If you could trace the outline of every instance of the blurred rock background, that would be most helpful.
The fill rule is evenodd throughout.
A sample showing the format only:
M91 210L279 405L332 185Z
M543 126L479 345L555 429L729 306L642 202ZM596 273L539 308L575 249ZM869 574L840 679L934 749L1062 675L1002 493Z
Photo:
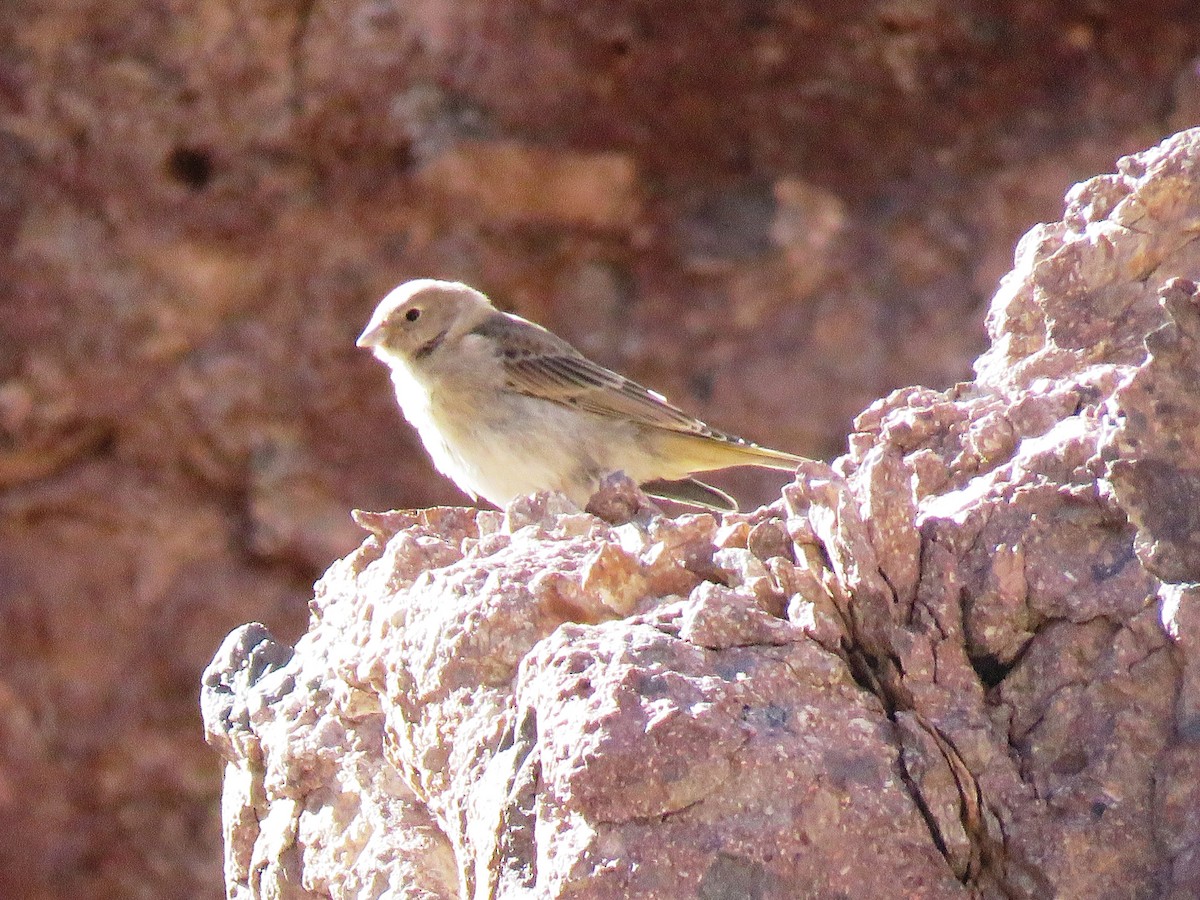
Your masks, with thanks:
M462 278L721 427L782 448L825 458L839 453L854 413L894 387L917 383L941 387L969 377L987 301L1023 230L1060 214L1062 193L1075 181L1113 169L1115 159L1200 120L1200 4L1183 0L1063 2L810 2L707 0L691 3L483 0L5 0L0 5L0 814L14 839L0 842L0 897L220 897L219 760L202 742L196 699L200 672L230 627L257 618L287 641L302 630L314 577L360 541L347 510L462 502L433 471L394 407L384 370L352 345L376 300L397 282L417 275ZM757 500L779 484L742 474L723 483Z

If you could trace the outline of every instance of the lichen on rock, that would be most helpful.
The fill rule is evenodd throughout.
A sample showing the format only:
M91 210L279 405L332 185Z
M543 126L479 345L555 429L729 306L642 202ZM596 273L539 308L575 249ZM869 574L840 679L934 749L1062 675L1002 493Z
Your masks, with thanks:
M233 632L205 675L204 708L210 743L225 756L226 877L230 897L983 897L1190 897L1200 891L1200 593L1200 355L1200 243L1200 129L1179 134L1071 191L1064 220L1029 232L988 316L991 347L976 364L977 379L943 392L914 388L895 392L861 414L844 457L802 466L779 500L748 514L666 516L626 480L612 478L585 511L552 494L519 499L503 512L455 509L358 515L370 536L318 583L309 631L289 651L254 624Z

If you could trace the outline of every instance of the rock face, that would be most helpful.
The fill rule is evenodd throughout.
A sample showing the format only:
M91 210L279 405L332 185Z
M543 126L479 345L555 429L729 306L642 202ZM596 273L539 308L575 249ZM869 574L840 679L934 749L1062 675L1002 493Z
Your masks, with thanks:
M232 633L206 673L203 703L209 742L225 756L226 877L230 897L362 897L783 898L787 897L1184 898L1200 895L1200 316L1200 130L1183 133L1071 191L1064 221L1030 231L990 310L991 348L977 361L977 379L944 392L914 388L894 392L858 417L848 453L833 464L807 463L777 501L749 514L664 516L627 482L615 477L583 512L553 494L518 500L504 513L448 508L358 516L372 535L319 582L308 632L290 649L253 624Z

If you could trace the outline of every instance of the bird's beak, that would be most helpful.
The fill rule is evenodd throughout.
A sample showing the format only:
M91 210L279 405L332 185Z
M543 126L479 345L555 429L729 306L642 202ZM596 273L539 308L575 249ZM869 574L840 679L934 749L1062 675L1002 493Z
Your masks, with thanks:
M381 342L383 335L382 323L372 321L365 329L356 341L356 346L362 348L374 348Z

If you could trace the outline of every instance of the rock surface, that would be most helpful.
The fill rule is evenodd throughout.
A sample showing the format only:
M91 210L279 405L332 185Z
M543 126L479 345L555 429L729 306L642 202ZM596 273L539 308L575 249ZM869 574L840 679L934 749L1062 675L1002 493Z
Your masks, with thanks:
M783 898L787 897L1186 898L1200 894L1200 496L1200 370L1200 129L1120 161L1119 172L1075 187L1064 220L1027 234L987 318L992 346L977 362L975 380L943 392L909 387L877 403L857 418L848 453L832 464L805 463L779 500L748 514L665 516L618 477L582 512L554 494L519 499L503 513L450 508L357 515L371 536L318 583L308 632L289 650L257 624L234 631L206 673L203 703L209 742L225 756L226 875L230 897L361 897Z

